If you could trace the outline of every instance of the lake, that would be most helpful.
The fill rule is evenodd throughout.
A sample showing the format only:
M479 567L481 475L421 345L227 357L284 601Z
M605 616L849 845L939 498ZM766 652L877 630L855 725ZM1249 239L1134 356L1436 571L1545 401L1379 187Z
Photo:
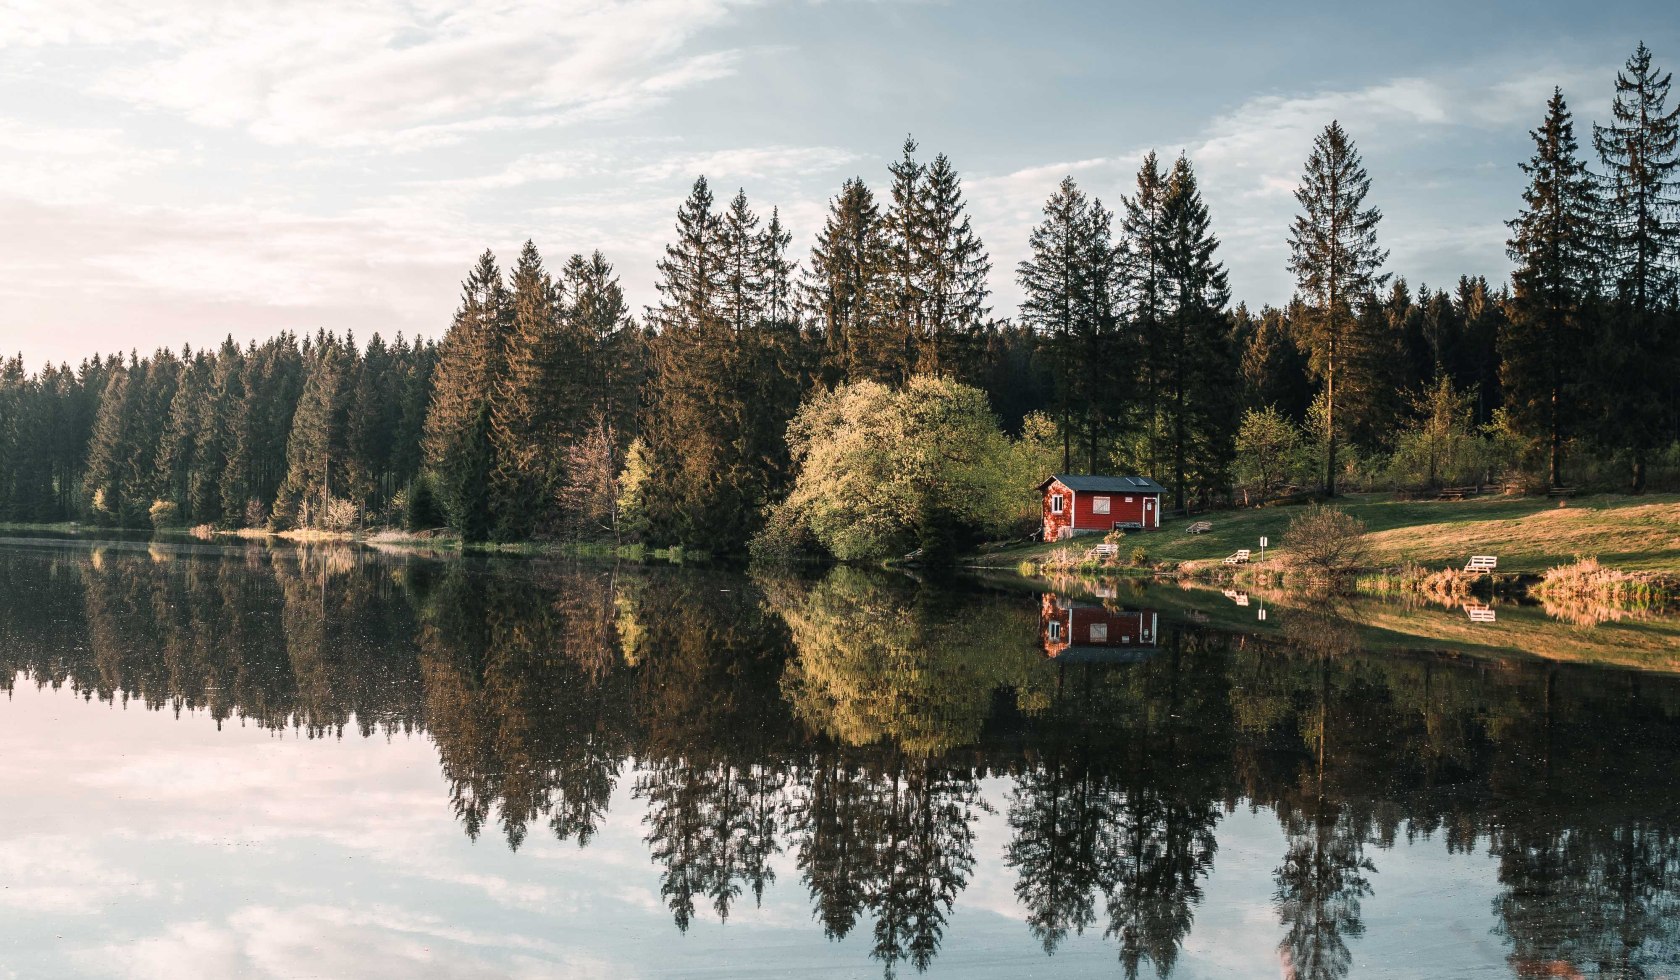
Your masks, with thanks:
M1048 593L1011 580L935 580L847 568L798 574L384 555L364 548L14 539L0 546L0 910L0 976L249 977L1022 977L1680 977L1680 679L1669 673L1400 649L1359 604L1291 604L1261 619L1262 599L1142 585Z

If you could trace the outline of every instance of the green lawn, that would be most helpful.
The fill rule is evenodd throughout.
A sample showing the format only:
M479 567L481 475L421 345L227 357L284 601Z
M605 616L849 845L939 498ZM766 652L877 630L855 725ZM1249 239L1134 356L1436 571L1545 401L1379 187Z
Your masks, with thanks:
M1680 571L1680 495L1583 497L1560 504L1546 498L1493 496L1462 501L1399 501L1388 495L1349 495L1336 503L1367 524L1370 534L1372 566L1385 566L1412 560L1429 567L1461 566L1471 554L1496 554L1501 572L1538 572L1579 557L1596 557L1605 565L1630 570ZM1186 534L1190 521L1170 521L1158 531L1129 533L1122 547L1122 555L1141 545L1153 561L1212 562L1249 547L1259 559L1259 538L1266 535L1276 550L1290 521L1303 508L1292 506L1215 512L1199 517L1212 523L1214 529L1202 535ZM1024 546L983 555L981 564L1006 567L1042 556L1065 543ZM1101 539L1084 535L1070 545L1083 550Z

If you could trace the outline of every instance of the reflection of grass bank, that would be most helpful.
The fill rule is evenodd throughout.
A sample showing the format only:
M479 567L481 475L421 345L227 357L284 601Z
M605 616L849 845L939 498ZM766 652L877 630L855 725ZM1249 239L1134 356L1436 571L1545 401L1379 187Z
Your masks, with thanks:
M1541 581L1532 587L1531 593L1542 601L1553 615L1576 623L1593 624L1632 615L1659 613L1680 608L1680 576L1645 572L1631 572L1605 567L1592 557L1549 569Z

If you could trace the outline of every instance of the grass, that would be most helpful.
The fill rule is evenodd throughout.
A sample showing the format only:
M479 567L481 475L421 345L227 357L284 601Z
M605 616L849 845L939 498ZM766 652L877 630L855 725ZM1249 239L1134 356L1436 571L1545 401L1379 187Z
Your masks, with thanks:
M1400 501L1387 494L1348 495L1334 502L1367 525L1372 568L1416 563L1428 567L1461 567L1471 554L1496 554L1501 572L1535 574L1579 556L1595 556L1602 564L1629 571L1680 571L1680 495L1623 496L1605 495L1572 499L1563 506L1545 498L1496 496L1456 501ZM1300 505L1219 512L1201 516L1214 526L1203 535L1187 535L1185 522L1169 522L1159 531L1129 533L1123 549L1135 543L1146 544L1154 560L1204 567L1246 547L1259 559L1258 538L1267 536L1275 550L1292 518L1302 511ZM1012 567L1023 561L1035 562L1064 543L1015 547L984 555L983 564ZM1072 547L1101 540L1094 536L1077 540Z

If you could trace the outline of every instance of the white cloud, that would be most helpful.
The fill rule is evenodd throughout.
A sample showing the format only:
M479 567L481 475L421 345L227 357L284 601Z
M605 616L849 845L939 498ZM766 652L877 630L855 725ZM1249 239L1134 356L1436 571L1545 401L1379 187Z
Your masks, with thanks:
M98 94L147 108L172 112L204 126L242 128L267 143L342 146L432 146L493 127L549 126L577 120L617 117L656 104L679 90L731 74L738 54L730 49L689 53L684 50L698 33L722 21L742 0L630 0L451 4L427 0L380 0L349 6L324 0L205 4L194 0L168 0L123 14L96 3L41 4L14 0L0 15L0 42L43 47L92 46L113 62L91 82Z
M455 978L625 977L621 966L574 955L555 944L514 934L490 934L455 927L438 918L383 906L363 910L321 905L291 907L252 906L236 910L221 921L196 921L172 924L158 934L126 943L83 950L76 958L91 971L143 980L169 980L184 976L210 977L389 976Z
M85 839L53 835L36 835L6 838L0 854L0 907L31 914L94 915L117 899L155 895L155 884L131 879L93 854Z

